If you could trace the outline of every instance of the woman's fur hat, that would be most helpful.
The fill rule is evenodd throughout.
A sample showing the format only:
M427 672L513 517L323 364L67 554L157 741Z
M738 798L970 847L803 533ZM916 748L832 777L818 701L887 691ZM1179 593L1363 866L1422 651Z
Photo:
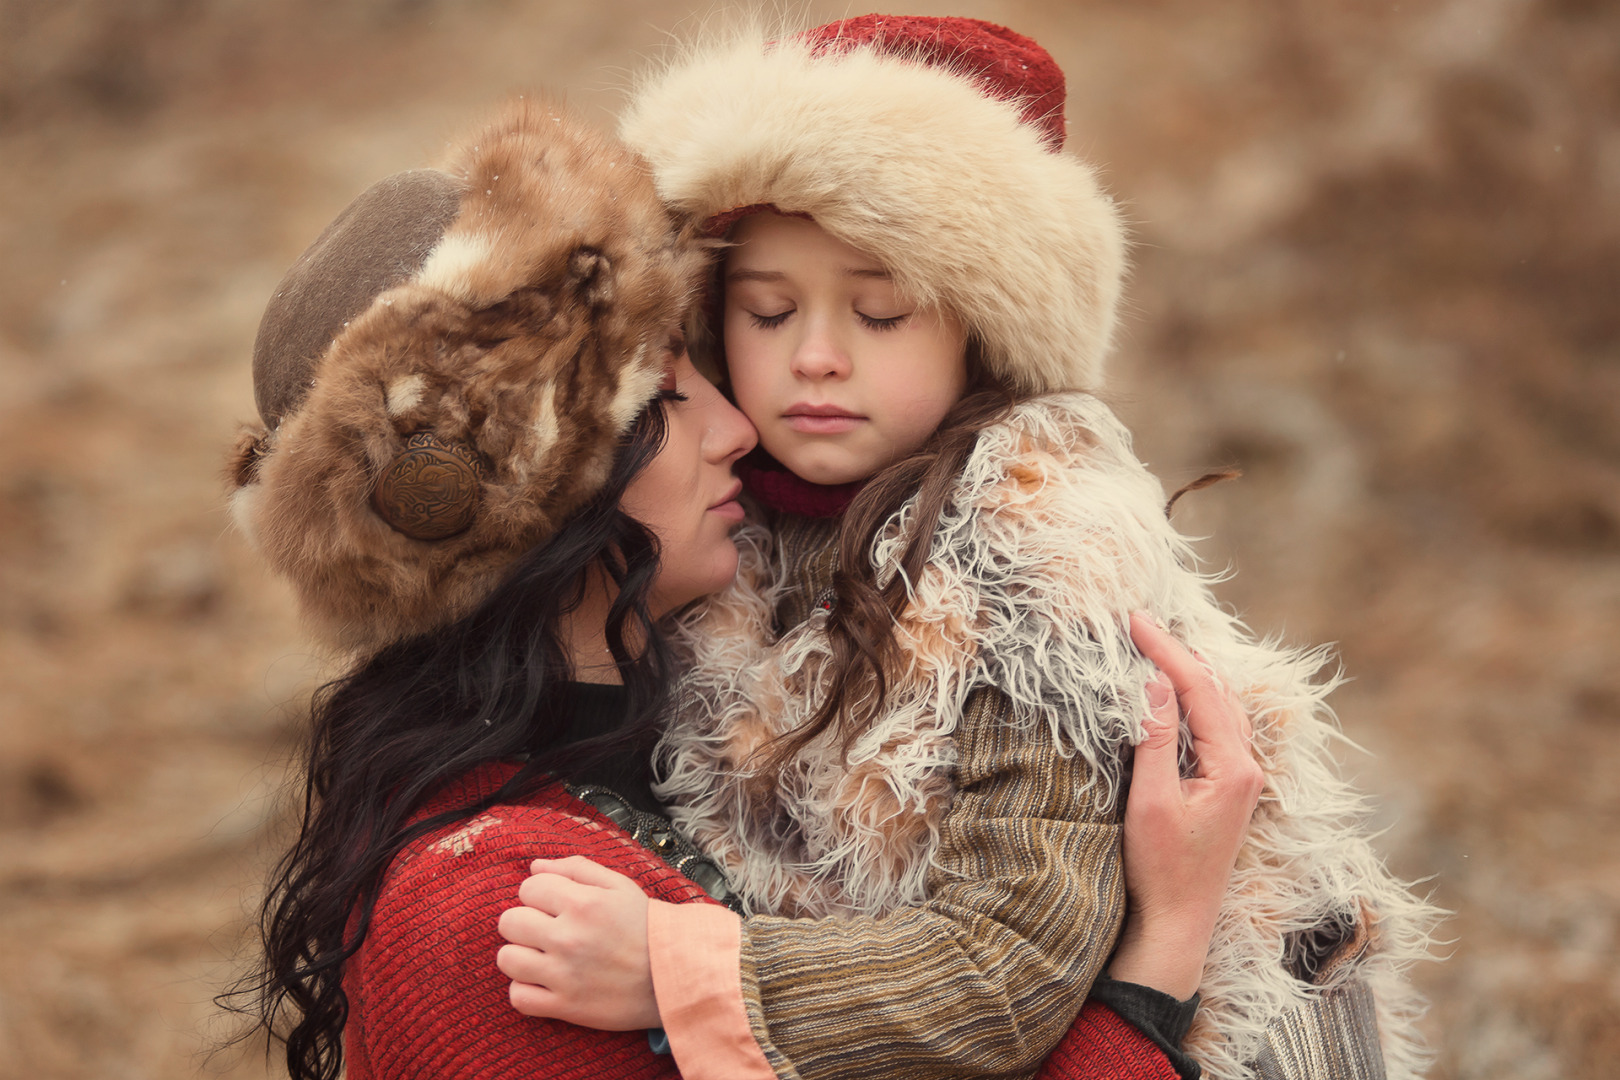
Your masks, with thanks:
M1100 388L1122 282L1126 246L1120 216L1087 164L1059 152L1064 138L1062 73L1040 45L1007 29L972 19L872 16L841 21L774 43L757 34L694 49L642 84L621 122L621 134L652 166L660 195L691 220L721 228L745 214L767 209L810 217L834 236L878 258L918 303L941 303L966 321L990 370L1026 393Z
M363 653L455 620L486 597L518 555L545 539L598 491L633 420L658 394L670 339L700 286L705 259L690 230L678 230L658 199L645 165L612 140L541 104L521 100L452 152L448 169L398 173L362 193L317 239L282 280L265 313L254 349L255 393L264 426L243 434L233 461L233 517L276 570L290 579L316 634L343 648Z

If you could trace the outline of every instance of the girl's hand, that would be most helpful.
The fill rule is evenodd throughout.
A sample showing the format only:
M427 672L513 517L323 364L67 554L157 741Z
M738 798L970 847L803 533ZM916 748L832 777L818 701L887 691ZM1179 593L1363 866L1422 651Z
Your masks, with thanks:
M1146 739L1135 748L1134 771L1125 811L1124 868L1129 905L1126 924L1108 972L1115 979L1144 984L1184 1000L1196 992L1225 890L1265 778L1248 747L1252 728L1243 707L1204 664L1142 613L1131 617L1132 640L1162 672L1148 688L1150 711ZM1187 719L1197 763L1195 774L1183 780L1178 771L1177 739L1181 715Z
M526 1015L553 1018L600 1030L630 1030L660 1026L648 956L647 925L648 898L632 880L579 855L559 860L535 860L517 895L523 905L505 910L499 920L498 931L509 943L498 950L497 967L512 980L509 997L513 1008Z

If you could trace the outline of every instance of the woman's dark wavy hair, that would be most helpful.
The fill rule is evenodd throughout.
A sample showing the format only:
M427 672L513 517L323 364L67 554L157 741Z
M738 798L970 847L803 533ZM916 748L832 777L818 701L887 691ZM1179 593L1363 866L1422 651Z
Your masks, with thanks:
M274 869L261 911L262 961L220 1000L227 1009L253 1017L253 1030L283 1041L291 1080L337 1080L343 1066L342 1033L349 1013L341 975L368 931L384 873L396 854L415 838L536 790L552 775L621 754L649 762L670 661L647 604L659 564L655 536L617 506L627 486L658 452L666 436L664 409L656 404L642 413L621 447L609 479L596 497L552 537L522 557L494 593L468 616L442 629L388 646L314 694L305 759L302 825L296 841ZM562 617L579 606L590 567L601 566L618 588L606 622L606 641L628 690L628 720L615 732L563 748L558 746L568 721L561 695L572 670L560 631ZM481 763L529 755L528 761L489 798L412 823L411 816L437 788Z

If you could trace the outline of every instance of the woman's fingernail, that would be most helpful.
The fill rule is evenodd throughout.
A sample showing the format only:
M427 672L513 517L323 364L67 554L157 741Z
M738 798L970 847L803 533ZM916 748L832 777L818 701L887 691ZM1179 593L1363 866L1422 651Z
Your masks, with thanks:
M1171 698L1171 689L1159 678L1155 678L1146 685L1146 695L1151 708L1157 710L1168 704Z

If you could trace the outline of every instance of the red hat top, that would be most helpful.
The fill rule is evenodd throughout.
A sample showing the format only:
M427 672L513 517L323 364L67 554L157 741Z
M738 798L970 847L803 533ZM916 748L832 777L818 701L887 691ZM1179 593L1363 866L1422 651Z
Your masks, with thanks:
M1057 153L1065 144L1065 80L1061 69L1047 51L1034 40L1002 26L972 18L870 14L825 24L797 35L817 51L852 49L869 44L881 51L902 56L974 79L987 97L1020 103L1023 121L1041 130L1050 150Z

